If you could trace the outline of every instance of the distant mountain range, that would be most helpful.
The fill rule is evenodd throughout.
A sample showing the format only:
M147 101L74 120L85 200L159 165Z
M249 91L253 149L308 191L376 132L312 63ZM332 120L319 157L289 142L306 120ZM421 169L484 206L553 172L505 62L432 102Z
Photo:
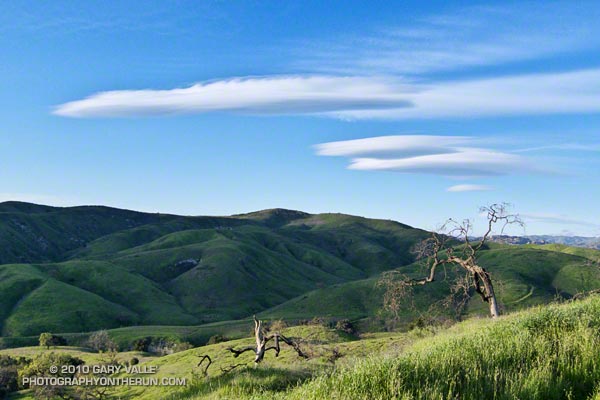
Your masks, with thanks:
M580 247L596 249L600 249L600 237L565 236L543 235L516 236L502 235L496 235L491 238L491 241L498 243L519 245L528 244L558 244L576 247Z

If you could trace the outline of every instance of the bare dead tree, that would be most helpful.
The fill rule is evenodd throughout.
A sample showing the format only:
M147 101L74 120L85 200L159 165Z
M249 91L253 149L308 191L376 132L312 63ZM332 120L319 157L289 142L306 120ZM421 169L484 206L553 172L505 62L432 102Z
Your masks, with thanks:
M343 357L344 356L339 350L337 347L330 349L330 353L327 357L327 361L333 364L335 364L337 360Z
M254 315L254 332L256 344L255 346L249 346L238 349L235 349L231 347L227 348L236 358L240 355L248 351L253 351L255 355L254 362L256 364L260 363L264 358L267 351L271 350L275 350L275 356L278 357L280 350L280 342L283 342L292 347L301 358L309 358L301 349L298 343L286 337L279 332L269 333L266 332L262 325L262 321L256 319ZM267 347L267 346L272 339L274 345Z
M440 302L443 307L454 310L456 319L460 320L461 316L467 305L470 298L470 294L472 286L470 273L465 273L458 276L455 281L450 284L449 288L450 292L448 296Z
M508 213L509 204L504 203L481 207L480 211L487 215L487 228L483 236L475 242L471 241L472 224L470 220L459 222L450 218L440 229L441 233L432 233L431 237L417 244L414 249L417 260L422 259L426 260L427 275L417 279L408 277L397 270L384 273L379 284L386 288L384 296L384 306L397 316L402 305L407 299L411 300L414 286L425 285L435 281L440 267L445 266L457 266L464 270L470 283L469 288L474 290L489 307L489 311L492 318L499 316L500 311L490 273L484 268L478 264L477 255L492 235L494 227L498 224L502 225L501 234L506 226L514 224L523 227L524 223L517 214ZM466 293L467 285L459 280L453 291ZM457 239L461 244L457 246Z
M208 361L204 369L203 373L206 377L208 374L208 369L212 363L211 357L207 355L203 355L201 356L197 356L201 358L201 359L197 366L200 367L206 359Z

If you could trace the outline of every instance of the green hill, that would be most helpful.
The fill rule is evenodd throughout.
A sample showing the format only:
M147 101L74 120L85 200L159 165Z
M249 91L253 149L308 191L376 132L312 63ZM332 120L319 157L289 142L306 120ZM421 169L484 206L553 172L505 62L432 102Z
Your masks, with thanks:
M383 271L413 262L410 247L426 236L426 232L391 221L374 220L339 214L313 215L295 211L276 209L230 217L187 217L139 213L102 207L58 208L11 202L0 204L0 273L0 324L3 336L29 336L44 331L77 332L134 325L194 325L241 318L275 306L314 289L367 278ZM15 260L30 261L14 265Z
M4 337L29 337L47 331L70 333L135 326L199 326L216 322L244 319L256 313L269 318L309 319L315 316L373 320L381 309L382 291L375 285L381 272L396 268L417 277L422 266L414 261L410 248L429 234L394 221L369 219L341 214L309 214L293 210L274 209L227 217L189 217L141 213L104 207L58 208L13 202L0 204L0 313L0 330ZM558 296L569 298L579 292L600 287L598 269L590 262L598 253L563 247L502 246L494 244L480 254L480 261L493 275L501 303L508 311L548 302ZM448 279L416 289L413 301L415 308L403 310L403 324L409 323L445 297L455 274L448 268ZM486 314L478 298L468 303L466 314ZM14 260L26 260L30 262L15 264Z
M489 250L483 251L479 258L480 264L490 271L494 280L499 300L507 312L552 301L556 296L570 298L579 293L600 287L600 269L588 263L586 258L562 252L540 250L518 246L503 246L495 245ZM325 288L311 291L259 314L266 318L306 319L316 316L358 319L376 315L382 306L382 289L377 287L377 276L367 279L338 284ZM439 274L438 281L424 286L415 287L413 300L415 309L405 308L404 315L407 322L427 311L430 305L442 300L448 293L448 286L455 276L454 271L448 268L446 281L443 272ZM487 309L477 295L469 300L467 310L469 314L486 315ZM398 268L409 276L419 277L423 272L420 262Z
M588 248L578 247L572 247L560 244L546 244L544 245L526 245L525 247L535 248L545 250L559 252L576 255L589 259L596 263L600 262L600 250Z
M154 222L171 219L174 217L142 213L105 207L94 206L62 208L52 207L16 202L5 202L0 204L0 264L13 263L23 263L57 261L63 259L67 252L84 246L89 242L102 236L122 230Z

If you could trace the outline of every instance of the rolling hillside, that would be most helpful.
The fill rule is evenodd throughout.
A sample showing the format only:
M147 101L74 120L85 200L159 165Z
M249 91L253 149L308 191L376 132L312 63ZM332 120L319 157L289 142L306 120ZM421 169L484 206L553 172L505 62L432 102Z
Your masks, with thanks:
M589 264L588 258L561 251L554 251L516 246L506 246L494 245L491 249L482 252L479 259L482 266L492 273L499 299L507 312L549 302L557 296L569 298L580 292L586 291L600 287L600 268ZM344 283L306 293L260 314L263 318L309 318L316 316L360 319L375 315L382 306L382 290L376 287L377 277L372 277L367 279ZM442 300L448 293L448 283L453 280L454 272L449 268L447 281L441 273L436 283L415 288L413 301L416 309L405 308L404 313L408 322L428 309L430 305ZM477 297L472 297L468 304L467 313L487 315L486 305ZM406 274L419 277L422 270L419 262L399 268ZM582 254L593 258L595 252L589 251Z
M381 308L382 293L376 284L380 272L397 268L408 274L419 275L422 266L414 261L409 249L428 233L393 221L369 219L341 214L309 214L293 210L274 209L227 217L189 217L141 213L104 207L58 208L11 202L0 204L0 327L3 337L34 336L43 331L68 333L141 326L202 326L216 322L242 319L257 313L266 318L309 319L315 316L358 319L376 316ZM511 246L493 244L480 254L480 262L493 274L501 303L508 311L551 301L556 295L568 298L579 292L600 287L599 270L590 261L598 260L596 251L556 246ZM404 310L404 323L408 323L446 296L455 273L449 268L447 279L416 289L413 301L416 308ZM486 314L483 304L476 298L469 302L466 314Z
M366 278L413 261L409 248L428 233L391 221L374 220L339 214L312 215L295 211L276 209L229 217L186 217L139 213L102 207L57 208L12 202L0 204L0 241L3 251L0 255L0 323L3 336L28 336L44 331L77 332L134 325L196 325L216 321L236 319L273 307L302 294L318 288Z

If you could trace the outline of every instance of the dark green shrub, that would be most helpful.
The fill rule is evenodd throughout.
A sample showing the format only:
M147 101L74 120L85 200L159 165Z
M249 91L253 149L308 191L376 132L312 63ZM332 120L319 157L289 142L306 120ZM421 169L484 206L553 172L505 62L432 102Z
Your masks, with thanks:
M355 335L357 332L355 327L349 319L341 319L343 320L338 320L335 325L335 329L342 332L352 335Z
M16 391L19 389L18 380L18 368L28 364L29 361L23 357L16 358L8 356L0 355L0 399L4 399L8 394Z
M135 340L133 343L133 350L138 351L144 352L148 352L149 347L152 342L152 338L150 337L146 337Z
M227 341L231 340L230 339L220 334L216 334L216 335L211 336L207 342L206 345L210 345L219 343Z
M63 346L67 345L67 342L65 338L48 332L47 332L40 334L39 341L39 345L43 347L47 347L48 349L52 346Z

